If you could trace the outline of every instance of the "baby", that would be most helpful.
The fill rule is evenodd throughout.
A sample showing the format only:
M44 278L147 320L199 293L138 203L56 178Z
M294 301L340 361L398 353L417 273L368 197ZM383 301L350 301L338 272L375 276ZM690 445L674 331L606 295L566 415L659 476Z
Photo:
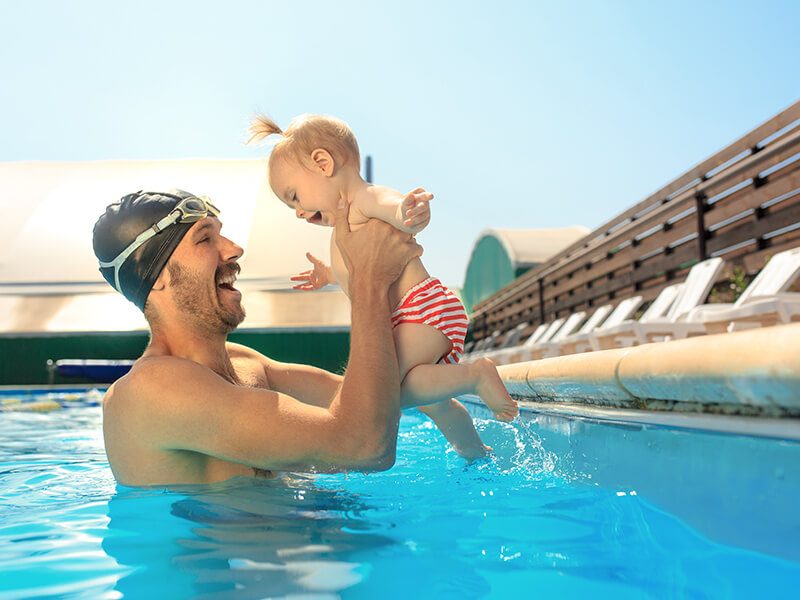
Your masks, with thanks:
M389 292L394 336L402 383L403 407L415 406L431 418L459 454L467 458L483 456L488 449L480 440L466 408L451 397L466 393L476 393L501 421L512 421L518 414L517 403L510 397L492 362L486 358L469 364L459 364L469 320L464 307L455 294L429 275L419 258L411 261ZM360 175L360 155L356 139L346 122L328 116L304 115L294 119L285 131L269 119L259 115L251 125L252 143L275 133L283 137L273 147L269 160L269 183L275 194L300 217L310 223L332 227L336 206L342 198L349 204L349 223L353 231L374 217L410 234L416 234L427 225L429 213L427 204L434 196L419 188L405 196L392 189L367 183ZM348 274L332 235L330 250L331 267L307 253L313 268L291 279L302 282L295 289L313 290L335 282L348 294Z

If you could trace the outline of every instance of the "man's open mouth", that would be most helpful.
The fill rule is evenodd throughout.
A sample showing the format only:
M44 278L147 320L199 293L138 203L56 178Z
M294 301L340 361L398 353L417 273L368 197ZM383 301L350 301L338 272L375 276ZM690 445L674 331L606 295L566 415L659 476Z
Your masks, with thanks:
M218 287L224 290L238 292L233 285L235 283L237 276L235 272L230 272L220 277L217 282Z

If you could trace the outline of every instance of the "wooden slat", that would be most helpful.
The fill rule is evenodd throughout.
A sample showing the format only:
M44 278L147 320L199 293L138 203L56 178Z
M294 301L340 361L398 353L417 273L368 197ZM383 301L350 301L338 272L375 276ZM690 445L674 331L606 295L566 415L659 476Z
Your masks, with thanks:
M796 230L790 234L771 240L771 244L766 248L762 250L745 255L742 261L745 271L749 275L756 275L763 267L769 258L783 251L797 247L800 242L800 230Z
M738 192L714 205L710 206L706 215L706 226L711 227L749 209L754 209L769 201L784 195L800 188L800 162L794 166L793 172L781 178L771 179L762 187L754 189L752 186Z
M757 154L742 163L734 174L721 173L719 177L708 181L703 186L703 190L707 197L711 198L744 181L751 179L789 159L798 157L800 149L796 143L782 150L771 153L764 161L756 161L762 154ZM778 178L780 171L777 171L773 176ZM752 161L752 165L744 165L747 161ZM800 135L799 130L793 137Z
M787 226L800 222L800 196L765 210L765 214L760 218L751 218L718 232L706 243L709 252L714 253L750 239L758 239L767 234Z
M599 247L597 254L593 254L591 258L597 261L589 271L576 265L572 277L580 281L614 271L625 265L630 264L638 258L685 236L696 230L693 213L678 221L666 232L663 228L663 222L658 223L646 222L631 230L631 235L618 242L629 242L637 235L644 233L656 226L660 229L637 243L637 245L630 245L608 258L604 247ZM675 210L668 211L667 218L674 217L685 211L690 204L686 201L682 206L675 206ZM563 275L559 280L557 288L559 293L570 288L569 279Z
M621 289L649 279L656 275L677 269L681 265L692 260L696 257L696 250L689 245L684 245L669 255L663 254L653 258L645 265L638 269L623 273L611 280L607 279L596 284L590 289L575 294L574 303L583 302L594 296L605 296L612 292L616 292Z

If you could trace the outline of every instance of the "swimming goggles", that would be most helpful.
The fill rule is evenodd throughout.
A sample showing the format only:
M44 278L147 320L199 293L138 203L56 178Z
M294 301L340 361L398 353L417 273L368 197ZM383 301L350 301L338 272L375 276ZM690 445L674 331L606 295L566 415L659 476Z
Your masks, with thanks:
M177 223L193 223L210 215L217 217L220 213L219 209L213 205L207 196L191 196L180 201L170 213L137 236L132 243L110 262L99 261L100 268L114 268L114 285L117 291L122 293L119 277L119 270L127 258L138 248L154 236L168 227Z

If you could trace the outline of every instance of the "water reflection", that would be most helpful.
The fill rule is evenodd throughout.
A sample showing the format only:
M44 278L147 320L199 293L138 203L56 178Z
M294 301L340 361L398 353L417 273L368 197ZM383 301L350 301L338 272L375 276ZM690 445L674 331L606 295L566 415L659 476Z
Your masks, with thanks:
M108 502L109 534L103 541L103 549L120 563L133 569L117 582L117 591L135 596L152 589L164 597L186 595L187 590L200 597L222 594L228 598L246 598L283 595L304 590L338 592L359 582L358 563L347 557L360 553L369 553L398 542L381 530L386 528L357 516L370 508L363 500L345 491L318 489L310 479L293 477L269 482L238 479L220 485L174 489L162 492L122 489Z

